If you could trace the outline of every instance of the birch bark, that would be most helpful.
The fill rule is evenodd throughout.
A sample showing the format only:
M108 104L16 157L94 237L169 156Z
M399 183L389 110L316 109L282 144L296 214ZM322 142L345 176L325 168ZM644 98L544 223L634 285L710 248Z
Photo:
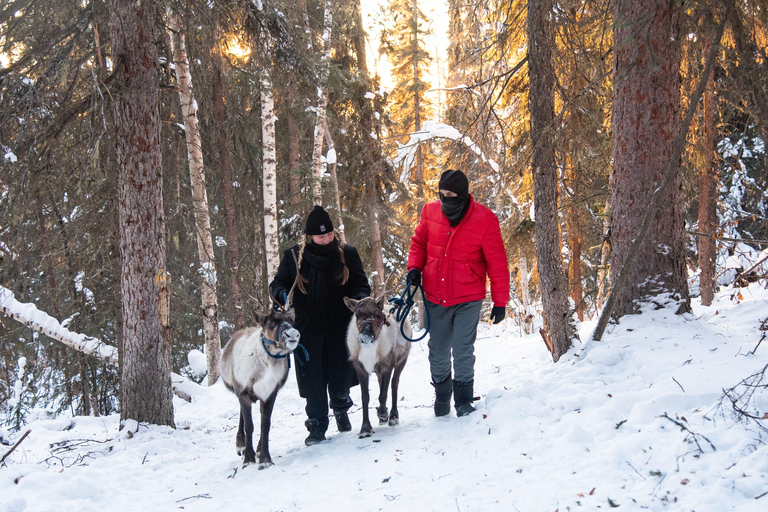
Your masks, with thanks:
M318 98L317 116L314 131L314 141L312 157L312 172L313 178L312 187L315 204L322 205L322 177L323 173L322 156L324 129L328 99L328 90L327 92L331 45L333 6L331 0L326 0L325 5L323 39L323 50L319 73Z
M218 379L221 347L218 327L217 274L214 256L209 213L200 133L197 118L197 105L193 94L191 76L187 55L184 35L181 31L180 17L176 14L170 13L169 26L171 45L175 67L182 116L184 124L193 197L193 210L200 268L198 271L202 277L201 289L203 316L203 328L208 370L207 385L212 386Z
M279 245L277 215L277 191L275 121L273 87L271 75L271 71L267 65L262 71L261 108L263 155L263 195L264 217L264 233L267 274L270 279L276 274L279 264Z

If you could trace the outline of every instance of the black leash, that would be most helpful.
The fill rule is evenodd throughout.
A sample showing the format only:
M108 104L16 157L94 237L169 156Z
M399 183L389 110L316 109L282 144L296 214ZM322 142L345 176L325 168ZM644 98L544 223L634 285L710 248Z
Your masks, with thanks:
M406 283L406 287L400 297L392 297L387 300L393 305L389 312L395 314L396 321L400 323L400 331L404 339L413 342L419 341L425 338L429 331L430 323L430 318L428 310L426 307L426 300L422 285L412 285L410 280ZM425 306L426 321L424 333L420 337L413 339L407 336L404 331L404 326L412 307L415 303L414 298L420 289L422 301Z

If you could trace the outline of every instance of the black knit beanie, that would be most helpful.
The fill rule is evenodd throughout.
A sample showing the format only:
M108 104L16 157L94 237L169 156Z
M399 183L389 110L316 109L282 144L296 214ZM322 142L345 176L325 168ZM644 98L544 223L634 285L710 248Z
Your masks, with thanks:
M321 206L315 204L314 208L307 218L305 232L308 235L322 235L333 231L334 229L333 224L329 215Z
M461 170L448 170L443 172L440 178L438 188L440 190L447 190L456 193L458 197L464 199L468 197L468 190L469 184L467 176Z

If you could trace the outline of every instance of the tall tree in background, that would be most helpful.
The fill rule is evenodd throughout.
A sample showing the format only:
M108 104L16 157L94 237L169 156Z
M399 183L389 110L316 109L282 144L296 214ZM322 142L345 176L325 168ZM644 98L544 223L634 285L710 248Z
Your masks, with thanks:
M232 166L232 162L226 126L226 108L224 100L224 83L222 73L221 55L215 55L212 59L213 97L213 112L219 163L221 175L221 190L224 207L226 227L227 249L227 261L229 265L230 273L240 263L240 243L238 225L238 217L235 206ZM232 299L232 314L236 331L245 328L244 300L240 282L231 275L230 284L230 291Z
M165 227L162 194L162 168L160 142L159 84L156 22L158 18L155 2L136 3L110 0L110 15L112 51L117 87L113 94L116 130L118 173L118 194L122 264L121 286L123 327L120 386L121 406L121 424L129 419L163 425L174 426L170 373L171 341L169 335L168 306L169 296L165 256Z
M699 180L699 186L698 231L703 234L698 237L700 276L700 289L702 305L708 306L712 304L716 287L716 270L717 242L715 237L718 227L716 204L718 186L715 142L716 138L714 73L710 73L704 93L703 138L702 143L704 155ZM704 55L708 55L712 40L712 35L707 35L707 42Z
M326 111L328 103L328 82L330 59L333 16L333 5L331 0L325 0L322 40L323 46L318 79L317 91L318 95L317 114L314 130L314 141L312 155L312 190L315 204L322 205L322 178L323 172L322 153L325 131Z
M612 250L611 281L615 282L633 240L637 237L653 192L660 184L673 153L674 142L680 128L680 65L681 59L679 35L681 13L677 3L670 0L617 0L614 4L614 88L612 122L613 134L613 167L611 177L611 234ZM683 205L680 176L678 172L665 201L666 206L656 213L648 240L641 246L638 258L616 299L614 318L637 312L637 301L666 292L679 304L679 312L689 311L690 307L686 274Z
M555 362L568 350L574 340L578 340L578 333L572 319L568 297L568 286L560 254L558 210L558 172L555 156L555 128L554 93L555 75L552 60L552 52L554 48L553 9L553 0L528 0L528 57L530 88L529 93L529 107L531 119L531 136L533 148L532 162L534 191L535 243L542 294L544 325L541 332Z
M425 48L424 38L429 32L424 27L429 21L419 8L417 0L394 0L388 5L392 25L383 32L380 51L384 52L392 65L392 76L396 82L389 99L391 118L395 125L395 133L402 136L409 131L418 132L421 128L422 120L431 118L432 112L432 104L424 95L431 85L423 80L432 58ZM415 162L416 197L420 202L424 196L424 158L423 149L420 144L416 149Z
M259 71L261 75L261 111L263 160L262 164L263 180L264 233L267 268L267 277L270 281L277 272L279 264L279 245L277 215L277 187L275 119L273 81L272 83L272 63L269 57L273 39L265 32L263 42L264 64Z
M181 109L184 126L193 199L193 210L198 252L203 314L203 326L208 372L208 385L212 386L218 379L221 348L218 323L217 272L214 255L203 158L201 136L197 119L197 104L194 97L184 34L181 30L181 21L179 15L169 11L169 32Z

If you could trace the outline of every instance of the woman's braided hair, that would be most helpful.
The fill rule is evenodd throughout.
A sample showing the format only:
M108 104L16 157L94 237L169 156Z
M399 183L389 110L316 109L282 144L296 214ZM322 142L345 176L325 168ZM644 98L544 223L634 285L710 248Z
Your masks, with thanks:
M303 294L307 294L306 285L308 282L307 278L300 273L300 270L305 249L307 244L311 243L311 235L306 235L302 238L299 244L299 251L297 259L297 267L298 281L297 285L299 289ZM346 284L349 278L349 270L345 263L344 250L344 244L340 243L341 238L339 232L334 229L335 239L339 241L339 254L342 265L341 285Z

